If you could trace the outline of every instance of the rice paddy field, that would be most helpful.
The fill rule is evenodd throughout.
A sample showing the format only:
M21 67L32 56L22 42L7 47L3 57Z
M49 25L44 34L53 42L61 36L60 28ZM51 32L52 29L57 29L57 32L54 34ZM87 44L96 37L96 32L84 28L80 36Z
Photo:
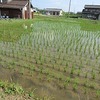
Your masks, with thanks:
M10 83L14 82L14 83L18 84L23 87L25 91L31 91L36 97L43 98L42 100L100 100L100 23L99 21L95 21L83 19L71 19L59 17L46 17L34 16L36 17L32 20L0 20L0 80L4 81L8 81ZM34 98L31 100L39 100L41 99L34 99ZM0 87L2 87L1 84Z

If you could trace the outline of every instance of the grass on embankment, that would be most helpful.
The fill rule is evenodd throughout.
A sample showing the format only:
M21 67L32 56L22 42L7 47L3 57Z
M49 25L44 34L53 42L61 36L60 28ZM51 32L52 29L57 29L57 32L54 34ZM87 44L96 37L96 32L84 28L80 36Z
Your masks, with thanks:
M24 93L24 91L22 87L17 84L13 83L10 83L6 81L4 82L5 81L0 81L0 89L1 87L3 91L8 94L20 94Z
M17 20L9 19L11 20L0 20L0 40L3 41L7 41L5 42L9 41L10 42L18 40L22 34L27 34L31 32L32 28L30 26L33 22L33 20L19 20L15 19Z
M31 91L25 91L19 84L11 83L10 83L6 81L0 81L0 100L49 100L47 99L41 98L41 99L36 97L34 93L34 91L29 92Z
M8 20L0 20L0 41L4 41L8 42L7 41L11 42L15 41L14 42L18 40L21 36L23 34L30 34L30 31L31 33L33 29L32 29L34 26L34 21L45 21L50 23L51 22L55 22L53 23L59 22L71 24L79 24L81 28L81 30L90 31L100 31L100 21L93 20L81 19L71 19L63 17L55 17L39 16L35 16L34 19L30 20L25 20L19 19L21 20L15 19L17 20L12 19ZM33 24L33 27L31 27L31 24ZM26 25L27 27L27 28L25 27Z
M83 19L79 19L80 24L81 28L81 30L90 31L100 31L100 21L99 20L95 20Z
M100 21L98 20L85 19L79 18L80 19L72 18L61 17L57 17L49 16L51 17L47 16L49 17L45 16L35 16L35 20L41 21L40 20L47 21L51 22L50 21L57 22L61 22L65 23L63 22L68 23L79 24L81 28L81 30L90 31L100 31Z

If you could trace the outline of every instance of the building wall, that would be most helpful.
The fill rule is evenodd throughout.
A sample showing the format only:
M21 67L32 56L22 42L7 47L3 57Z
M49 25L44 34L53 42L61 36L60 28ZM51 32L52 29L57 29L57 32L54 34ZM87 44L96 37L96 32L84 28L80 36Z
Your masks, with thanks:
M8 9L5 8L1 9L1 17L6 18L6 17L13 18L22 18L22 12L18 9Z
M29 13L29 8L27 3L26 6L21 9L19 8L20 9L16 8L18 9L9 8L5 9L7 8L0 8L1 12L1 16L0 14L1 17L8 16L10 18L17 18L30 19L28 18L32 19L33 17L33 9L31 7L30 12L30 16ZM3 2L6 1L4 2L9 2L14 0L3 0Z
M13 0L0 0L0 3L5 3Z
M26 15L27 17L26 12L27 8L25 6L22 10L22 18L25 19L26 19Z
M100 15L99 13L98 20L100 20Z
M0 11L0 17L1 15L1 9Z
M46 11L46 15L50 15L61 16L62 15L62 11Z
M83 18L95 19L99 19L100 12L100 8L85 8L84 10L83 8L82 15Z
M60 14L61 17L63 15L63 11L61 9Z
M7 2L14 1L12 0L7 0Z
M30 16L29 13L29 9L27 5L22 9L22 18L25 19L30 19L28 18L32 19L33 17L33 9L31 7L30 12Z
M4 8L1 8L0 11L0 18L18 18L29 19L29 14L25 6L22 10L18 9L12 9L8 8L10 9L6 8L8 9ZM32 20L33 17L33 11L32 8L30 13L31 15L30 16Z
M0 0L1 3L6 3L11 1L15 1L13 0Z

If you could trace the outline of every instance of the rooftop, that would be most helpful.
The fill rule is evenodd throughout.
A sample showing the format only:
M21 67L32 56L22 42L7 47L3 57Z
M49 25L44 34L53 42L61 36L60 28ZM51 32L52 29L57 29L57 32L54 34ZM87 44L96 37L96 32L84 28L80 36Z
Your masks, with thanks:
M85 8L100 8L100 5L85 5L84 9Z
M62 9L54 8L46 8L45 11L62 11Z
M6 3L0 3L0 8L7 8L20 9L22 8L28 3L27 0L17 0L13 1Z

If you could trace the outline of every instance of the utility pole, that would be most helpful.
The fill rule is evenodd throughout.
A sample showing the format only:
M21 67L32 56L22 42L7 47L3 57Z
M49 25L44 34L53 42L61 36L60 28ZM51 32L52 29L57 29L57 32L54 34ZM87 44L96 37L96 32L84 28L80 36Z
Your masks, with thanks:
M30 0L28 0L28 18L31 19L31 5Z
M68 14L68 18L70 14L71 3L71 0L69 2L69 5Z

